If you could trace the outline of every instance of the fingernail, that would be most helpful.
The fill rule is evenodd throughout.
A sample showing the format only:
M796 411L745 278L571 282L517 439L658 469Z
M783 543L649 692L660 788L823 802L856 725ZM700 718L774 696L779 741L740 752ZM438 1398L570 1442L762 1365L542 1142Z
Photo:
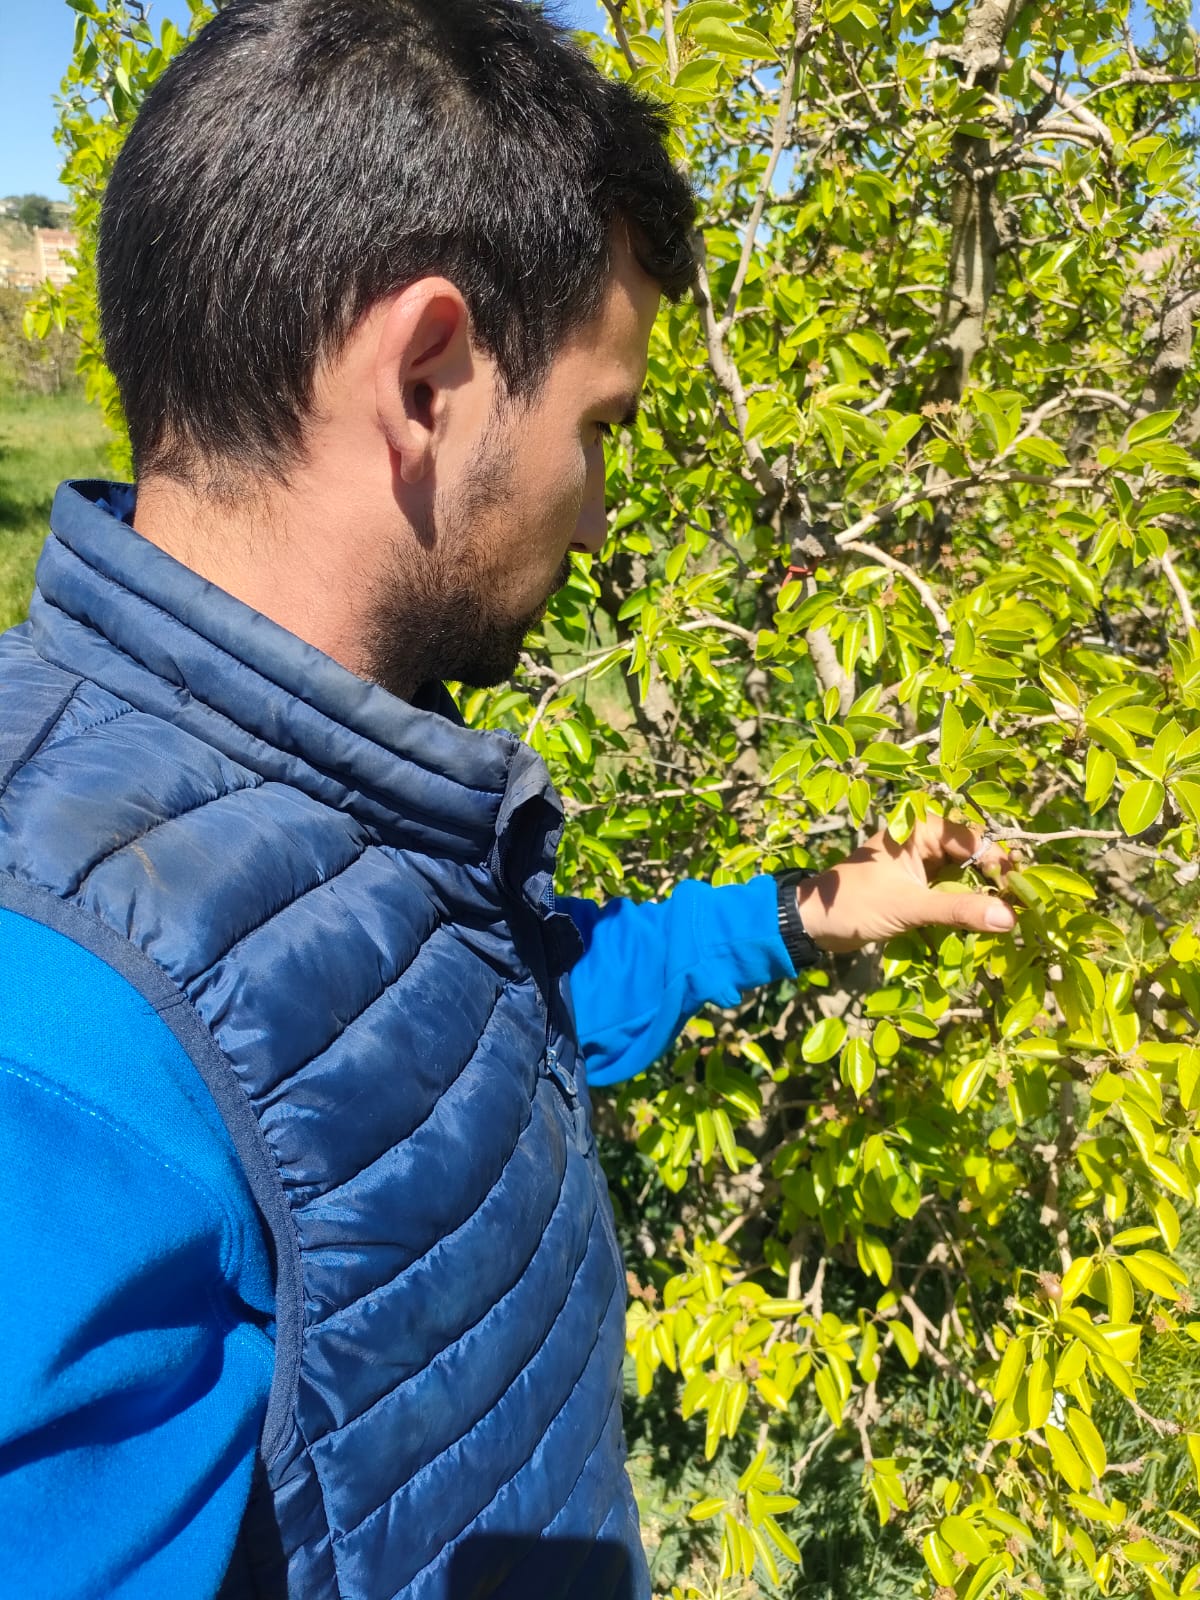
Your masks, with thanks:
M1000 901L994 899L988 906L985 916L985 923L988 928L998 931L1009 931L1014 927L1016 919L1012 909Z

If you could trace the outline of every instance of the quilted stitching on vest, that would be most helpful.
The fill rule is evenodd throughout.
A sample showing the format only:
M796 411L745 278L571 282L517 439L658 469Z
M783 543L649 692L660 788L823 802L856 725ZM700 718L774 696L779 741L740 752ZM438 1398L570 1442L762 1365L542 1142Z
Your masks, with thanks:
M575 948L549 893L560 813L541 762L506 735L472 733L435 711L402 707L179 567L95 506L98 485L60 490L29 624L0 641L0 870L84 910L148 955L203 1021L253 1110L287 1201L291 1237L274 1246L298 1251L302 1296L278 1316L297 1319L299 1374L271 1406L281 1424L261 1474L265 1488L246 1525L246 1564L270 1593L271 1541L282 1547L275 1571L302 1600L443 1600L451 1594L598 1600L649 1592L623 1459L619 1409L625 1285L606 1190L594 1154L575 1054L565 971Z

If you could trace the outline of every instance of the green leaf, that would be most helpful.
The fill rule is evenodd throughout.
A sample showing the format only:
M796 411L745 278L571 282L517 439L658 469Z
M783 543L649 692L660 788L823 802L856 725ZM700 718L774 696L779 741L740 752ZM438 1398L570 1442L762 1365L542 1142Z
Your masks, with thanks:
M1055 1426L1046 1424L1044 1434L1055 1468L1073 1491L1082 1492L1089 1488L1091 1483L1091 1474L1065 1433Z
M698 58L684 64L680 69L676 77L674 86L677 91L711 91L716 85L718 74L718 63ZM694 10L696 6L688 6L687 10Z
M819 1400L835 1427L840 1426L843 1414L844 1403L836 1381L828 1367L822 1367L817 1372L814 1379L814 1386Z
M1078 1257L1072 1262L1063 1275L1061 1283L1061 1304L1068 1305L1086 1289L1094 1273L1094 1260L1089 1257ZM1061 1384L1063 1379L1056 1373L1056 1383Z
M943 709L940 738L940 764L945 767L956 767L967 740L967 735L961 715L953 702L948 702Z
M980 1087L987 1077L990 1059L986 1054L962 1068L955 1077L950 1090L950 1098L955 1110L961 1113L974 1099Z
M889 1321L888 1328L896 1347L908 1367L915 1368L919 1360L919 1348L911 1329L902 1321Z
M1097 714L1090 709L1086 715L1086 726L1093 739L1117 757L1124 760L1134 760L1137 754L1137 747L1127 731L1110 716Z
M960 1574L952 1559L952 1553L949 1547L936 1532L929 1532L922 1543L922 1550L926 1563L934 1577L941 1586L952 1587Z
M1051 695L1075 710L1079 709L1081 702L1080 692L1074 682L1061 670L1049 663L1043 663L1039 668L1039 677Z
M675 25L678 33L685 36L691 33L696 24L713 19L736 23L743 21L746 15L746 6L734 0L695 0L690 4L679 10Z
M567 720L558 725L558 729L568 747L578 760L585 765L590 765L592 760L592 741L587 729L576 720Z
M1038 1357L1030 1366L1026 1380L1026 1402L1027 1426L1031 1431L1042 1428L1050 1414L1053 1398L1053 1387L1049 1363L1045 1357Z
M1123 1263L1129 1273L1141 1287L1162 1298L1174 1301L1178 1298L1177 1276L1186 1282L1186 1277L1169 1259L1156 1252L1145 1250L1138 1250L1125 1257Z
M727 1501L724 1497L716 1496L711 1496L701 1500L691 1507L688 1513L689 1519L697 1522L709 1519L725 1509Z
M890 364L890 356L887 344L879 334L870 329L863 328L847 333L844 337L847 344L867 362L872 365L886 366Z
M990 1545L974 1525L962 1516L952 1515L942 1519L938 1529L939 1535L951 1549L966 1557L971 1564L983 1561L990 1553Z
M1068 458L1060 446L1054 441L1044 436L1032 435L1019 443L1016 447L1016 455L1028 457L1055 468L1061 468L1069 466Z
M1076 1407L1071 1407L1066 1416L1067 1427L1080 1453L1095 1477L1102 1478L1107 1468L1107 1453L1102 1439L1091 1418ZM1073 1486L1077 1488L1087 1488L1086 1484Z
M823 1063L833 1058L841 1048L846 1035L846 1025L842 1019L834 1017L825 1017L809 1027L804 1036L801 1047L801 1053L805 1061L815 1064Z
M1029 1341L1023 1338L1011 1338L1006 1346L992 1389L994 1397L998 1403L1010 1399L1015 1392L1024 1373Z
M1155 1218L1156 1226L1168 1250L1174 1251L1178 1245L1181 1229L1179 1215L1175 1208L1165 1196L1159 1196L1151 1201L1151 1211Z
M1032 909L1043 903L1043 897L1037 884L1024 873L1016 870L1011 870L1005 876L1004 880L1006 892L1014 897L1027 908Z
M1012 1038L1027 1029L1041 1008L1042 1002L1040 995L1028 994L1008 1008L1000 1022L1000 1031L1003 1038Z
M787 1559L799 1566L802 1561L802 1554L796 1542L783 1530L772 1516L768 1516L763 1519L763 1527L767 1535Z
M1121 827L1131 837L1138 835L1156 821L1161 811L1166 796L1162 783L1155 779L1137 779L1128 786L1118 806L1118 815Z
M1171 793L1180 810L1195 826L1200 826L1200 781L1179 778L1173 781L1170 786Z
M845 455L846 443L845 433L834 407L813 407L812 416L824 436L837 467L841 466Z
M848 1040L841 1056L840 1071L842 1081L852 1088L859 1100L870 1088L875 1076L875 1059L869 1043L865 1038L856 1038Z
M1007 1580L1009 1573L1007 1556L997 1553L990 1556L980 1564L963 1594L963 1600L986 1600Z
M760 59L773 56L774 52L768 40L753 29L709 17L694 24L691 30L692 39L704 49L739 59Z
M1093 815L1108 802L1117 774L1117 762L1111 752L1099 745L1091 745L1088 750L1085 767L1085 804Z
M843 763L853 758L855 745L843 728L833 724L817 722L813 724L813 732L817 741L828 756L836 762Z
M813 757L813 742L809 741L786 750L777 758L767 777L768 784L772 784L800 768L811 766Z
M1049 889L1052 893L1065 894L1087 899L1096 898L1096 890L1083 876L1061 865L1049 863L1037 863L1024 869L1024 877L1044 889Z
M876 1025L872 1034L871 1042L874 1053L878 1060L886 1062L894 1058L900 1047L900 1037L893 1023L884 1017Z
M1145 1536L1124 1544L1121 1548L1127 1559L1137 1564L1157 1563L1167 1560L1167 1553Z
M713 1127L717 1141L726 1165L731 1172L739 1171L739 1159L733 1127L727 1111L722 1107L714 1107L711 1112Z
M1132 424L1126 437L1126 446L1131 447L1169 432L1181 414L1179 408L1152 413Z

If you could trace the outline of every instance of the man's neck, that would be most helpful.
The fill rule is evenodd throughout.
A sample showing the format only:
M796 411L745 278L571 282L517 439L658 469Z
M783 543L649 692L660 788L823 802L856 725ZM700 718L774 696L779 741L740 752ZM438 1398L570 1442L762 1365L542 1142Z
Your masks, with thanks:
M326 514L316 498L291 488L248 495L239 500L208 498L164 476L149 476L139 483L133 525L138 533L188 568L356 673L362 672L361 625L362 575L354 575L354 507Z

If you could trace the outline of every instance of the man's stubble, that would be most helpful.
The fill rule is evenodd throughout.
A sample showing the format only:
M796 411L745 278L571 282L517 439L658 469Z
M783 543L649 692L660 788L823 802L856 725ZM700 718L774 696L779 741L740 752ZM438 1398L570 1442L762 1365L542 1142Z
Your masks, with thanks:
M473 687L491 687L506 681L514 673L526 635L543 617L549 598L568 581L570 558L565 554L549 589L535 608L513 616L504 609L505 573L497 569L495 547L489 547L488 530L513 500L514 460L512 450L492 434L485 439L477 466L452 497L439 491L417 539L394 545L387 569L378 579L367 613L364 644L366 676L400 698L410 699L424 684L449 680ZM523 541L507 538L504 548L520 550Z

